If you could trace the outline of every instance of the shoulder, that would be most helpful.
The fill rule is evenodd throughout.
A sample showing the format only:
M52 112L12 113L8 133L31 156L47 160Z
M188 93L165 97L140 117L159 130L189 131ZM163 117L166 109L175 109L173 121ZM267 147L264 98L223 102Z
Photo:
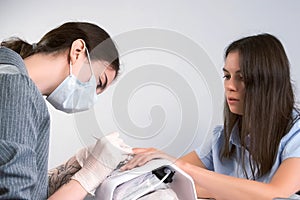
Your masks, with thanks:
M213 130L213 134L211 135L211 139L209 141L206 145L208 145L210 150L218 148L217 149L222 145L220 144L222 144L224 140L224 136L223 131L224 130L222 125L217 125Z
M285 143L292 139L296 137L296 138L300 140L300 115L299 111L295 110L293 112L293 117L294 119L293 124L288 133L283 137L281 141L284 143Z
M5 91L10 91L16 95L20 92L31 90L35 89L36 86L28 76L28 75L21 73L15 70L19 70L14 67L15 66L8 65L4 65L0 64L0 84L1 82L0 88L2 92Z
M12 65L16 67L20 72L22 74L27 74L27 71L23 60L19 54L8 48L0 46L0 64L3 65Z
M2 92L7 91L8 93L9 89L15 96L19 94L19 89L22 93L22 91L30 92L27 90L34 89L35 89L35 85L29 77L23 60L20 56L20 55L15 52L12 50L5 47L0 47L0 76L1 76L0 80L1 84L0 88Z
M214 128L213 133L214 135L218 135L222 133L223 133L224 129L224 126L222 125L218 125Z
M221 137L225 134L223 134L224 130L224 126L222 125L218 125L214 128L213 133L213 140L215 143L221 138L223 138Z
M26 74L16 73L6 73L4 74L0 73L0 96L1 94L0 103L0 108L4 111L8 112L10 109L11 111L15 110L19 112L30 109L31 110L37 110L35 109L46 111L46 104L43 97L34 83Z
M293 125L287 134L282 138L280 142L279 151L282 152L282 160L283 160L290 157L300 157L300 118L299 118L294 121Z

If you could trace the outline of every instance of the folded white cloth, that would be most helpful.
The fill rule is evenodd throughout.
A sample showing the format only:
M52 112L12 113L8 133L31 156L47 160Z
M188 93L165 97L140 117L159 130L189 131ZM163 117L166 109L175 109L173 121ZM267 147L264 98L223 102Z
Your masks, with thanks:
M176 193L171 189L170 189L168 185L163 182L163 180L158 179L152 172L148 172L122 184L117 187L114 192L113 196L113 200L134 200L138 199L147 200L159 199L164 200L176 200L178 199Z
M142 196L157 189L164 188L167 186L163 183L160 184L160 180L151 172L148 172L122 184L115 189L113 196L113 200L133 200L137 199Z
M159 200L179 200L176 194L171 188L166 188L168 189L160 189L155 191L140 198L137 200L154 200L152 199Z

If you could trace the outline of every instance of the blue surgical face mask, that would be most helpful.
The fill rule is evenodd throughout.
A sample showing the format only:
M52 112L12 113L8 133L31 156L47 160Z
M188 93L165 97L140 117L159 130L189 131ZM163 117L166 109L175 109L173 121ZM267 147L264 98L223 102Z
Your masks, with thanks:
M91 76L88 82L81 82L77 77L72 74L72 66L70 62L70 75L45 99L50 103L57 109L63 111L67 113L73 113L87 110L91 108L95 104L97 100L97 96L96 89L97 85L96 81L92 67L90 57L87 48L85 48L87 53L88 60L91 71Z

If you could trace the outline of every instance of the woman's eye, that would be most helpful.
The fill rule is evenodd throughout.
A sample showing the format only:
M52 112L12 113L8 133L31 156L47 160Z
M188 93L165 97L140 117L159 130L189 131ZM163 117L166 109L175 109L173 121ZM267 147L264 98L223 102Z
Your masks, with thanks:
M223 77L224 79L228 80L232 77L230 75L226 75L226 73Z

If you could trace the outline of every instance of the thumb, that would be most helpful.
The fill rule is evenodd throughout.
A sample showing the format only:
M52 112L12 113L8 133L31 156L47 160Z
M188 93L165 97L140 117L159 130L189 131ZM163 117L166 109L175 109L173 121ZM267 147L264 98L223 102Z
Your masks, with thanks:
M87 158L90 154L91 150L93 147L92 145L81 149L77 152L75 156L76 158L76 159L82 168Z

